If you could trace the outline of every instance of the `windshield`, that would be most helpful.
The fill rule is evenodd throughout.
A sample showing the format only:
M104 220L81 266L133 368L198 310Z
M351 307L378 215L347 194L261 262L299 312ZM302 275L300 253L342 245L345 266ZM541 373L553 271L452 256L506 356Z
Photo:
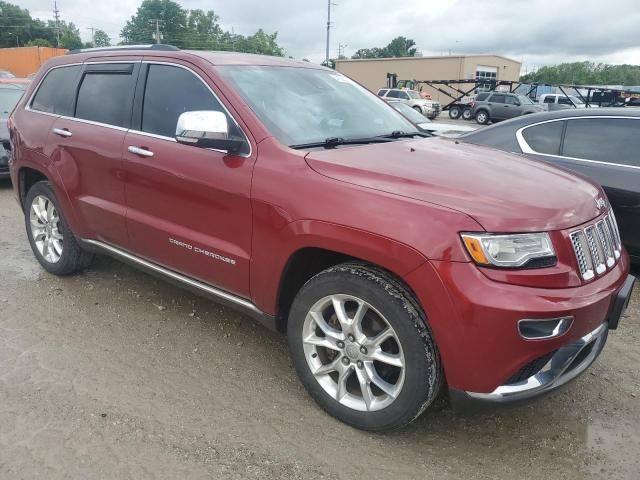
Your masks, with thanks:
M18 102L22 95L23 90L19 89L12 89L0 88L0 115L5 115L10 113Z
M10 72L2 70L0 70L0 78L15 78L15 75L14 75Z
M285 145L298 145L319 142L332 138L350 139L388 135L394 132L416 132L416 128L382 100L339 73L322 69L266 66L221 66L216 68L247 102L254 112L277 139Z
M533 104L533 102L529 97L522 95L518 95L518 98L523 105Z
M411 121L416 124L427 123L432 122L428 118L424 116L416 110L405 103L397 102L388 102L391 106L401 113Z

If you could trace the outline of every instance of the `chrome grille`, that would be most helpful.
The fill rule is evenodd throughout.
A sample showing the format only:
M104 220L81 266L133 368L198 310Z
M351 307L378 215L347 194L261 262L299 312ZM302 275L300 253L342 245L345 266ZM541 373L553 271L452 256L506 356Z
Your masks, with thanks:
M612 211L601 220L582 229L574 231L570 234L570 237L582 279L586 281L590 280L605 273L608 269L612 268L621 255L621 241L615 218Z

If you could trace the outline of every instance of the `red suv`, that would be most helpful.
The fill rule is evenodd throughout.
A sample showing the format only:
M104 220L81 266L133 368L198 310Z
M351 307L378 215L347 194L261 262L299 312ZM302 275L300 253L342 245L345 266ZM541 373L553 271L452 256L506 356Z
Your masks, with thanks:
M383 101L340 73L305 62L243 54L181 51L168 45L78 52L51 60L44 66L10 117L12 179L34 254L47 272L63 276L87 268L94 252L106 253L217 300L238 307L272 328L287 333L291 359L310 395L330 414L358 428L376 430L399 428L417 418L446 386L454 405L510 403L547 393L581 374L602 351L609 329L615 328L628 302L633 282L612 211L600 187L547 165L482 147L427 136Z

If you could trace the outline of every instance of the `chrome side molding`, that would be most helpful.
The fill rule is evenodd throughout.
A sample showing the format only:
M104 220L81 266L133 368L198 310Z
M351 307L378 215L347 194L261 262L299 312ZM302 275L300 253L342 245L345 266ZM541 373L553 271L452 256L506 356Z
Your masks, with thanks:
M151 273L165 278L177 284L221 303L227 304L250 315L271 329L275 329L275 318L265 313L250 301L195 279L191 278L149 261L113 246L96 240L82 239L81 243L94 250L102 251L108 254Z

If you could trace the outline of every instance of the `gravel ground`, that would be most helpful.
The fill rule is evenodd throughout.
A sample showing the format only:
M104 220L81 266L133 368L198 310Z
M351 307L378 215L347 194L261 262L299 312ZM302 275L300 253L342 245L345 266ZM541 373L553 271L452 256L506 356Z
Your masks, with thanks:
M636 289L632 305L619 330L611 335L605 351L589 372L557 394L530 405L490 415L459 418L442 401L404 431L387 435L363 433L345 426L322 412L300 387L288 358L285 340L238 313L192 295L107 258L97 258L91 269L78 276L59 279L43 272L29 250L20 213L7 181L0 183L0 476L4 479L298 479L397 479L637 479L640 471L640 333L640 288Z

